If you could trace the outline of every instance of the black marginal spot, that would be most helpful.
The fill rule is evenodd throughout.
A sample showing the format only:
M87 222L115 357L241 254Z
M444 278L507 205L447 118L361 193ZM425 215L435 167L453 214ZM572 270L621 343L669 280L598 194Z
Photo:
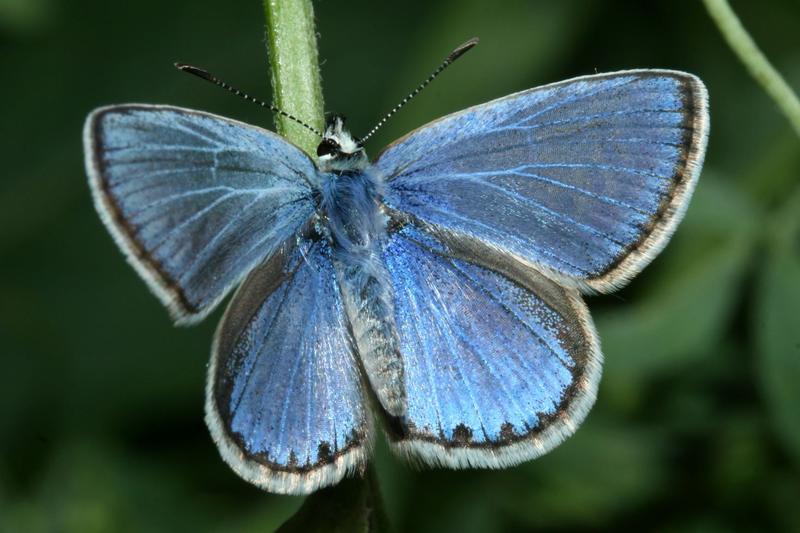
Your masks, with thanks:
M316 470L325 465L331 464L361 445L367 436L354 430L346 445L334 451L328 441L322 441L318 448L318 457L314 463L312 459L301 465L295 453L290 453L288 460L284 463L276 461L270 458L270 451L255 452L247 447L241 435L235 432L231 432L227 424L225 428L226 435L243 454L246 460L254 462L264 466L275 472L284 472L298 474L303 474Z
M318 452L317 463L329 463L333 462L334 457L331 448L330 443L326 441L322 441L318 447Z
M469 428L463 424L460 424L454 428L452 440L454 444L461 445L466 445L472 442L472 438L473 432L471 428Z
M501 441L513 442L516 436L513 423L507 422L501 425L500 437Z
M362 441L364 435L360 434L354 427L346 439L346 447L349 447Z
M291 451L289 457L288 462L288 466L291 468L296 468L299 466L299 462L296 453L293 451Z

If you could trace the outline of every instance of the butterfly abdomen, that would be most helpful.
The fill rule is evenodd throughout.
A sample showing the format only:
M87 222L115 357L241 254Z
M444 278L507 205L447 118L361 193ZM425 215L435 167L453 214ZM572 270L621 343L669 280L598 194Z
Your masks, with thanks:
M333 245L338 282L358 353L368 380L380 403L390 415L401 416L405 409L402 362L394 319L392 290L388 274L381 259L381 252L386 233L386 218L380 209L380 180L367 171L328 173L323 184L322 205Z

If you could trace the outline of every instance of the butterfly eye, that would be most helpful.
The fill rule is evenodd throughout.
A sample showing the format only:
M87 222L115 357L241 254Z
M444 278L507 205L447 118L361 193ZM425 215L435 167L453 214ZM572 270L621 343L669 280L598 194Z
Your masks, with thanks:
M325 139L317 146L317 154L319 158L326 155L330 155L339 151L340 149L339 145L334 141L329 139Z

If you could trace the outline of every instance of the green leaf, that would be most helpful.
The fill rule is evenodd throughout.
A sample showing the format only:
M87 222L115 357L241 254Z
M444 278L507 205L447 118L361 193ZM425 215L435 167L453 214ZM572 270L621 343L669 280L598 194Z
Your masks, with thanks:
M335 486L320 490L307 497L301 508L278 531L282 533L329 533L355 533L379 531L387 531L389 528L373 472L370 470L366 477L347 478Z
M800 190L776 216L769 228L767 261L761 271L758 283L757 309L754 328L758 353L758 368L762 394L768 406L770 421L774 431L788 451L800 462L800 415L797 410L800 405Z

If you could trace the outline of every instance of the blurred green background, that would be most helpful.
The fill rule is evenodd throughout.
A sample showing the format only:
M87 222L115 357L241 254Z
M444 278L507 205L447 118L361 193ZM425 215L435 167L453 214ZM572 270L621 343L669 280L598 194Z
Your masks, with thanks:
M664 254L629 286L615 295L588 298L602 338L606 362L598 403L578 433L546 457L502 472L418 470L392 458L379 442L375 466L386 513L397 531L510 531L531 529L622 528L708 531L738 529L800 530L800 139L728 49L699 1L503 1L468 0L384 2L315 2L326 108L346 114L355 134L362 133L424 77L453 46L476 34L482 43L383 129L369 146L373 155L390 140L447 112L533 86L583 74L638 67L662 67L691 71L706 81L711 97L711 135L706 165L686 219ZM271 128L270 114L173 69L173 60L197 63L253 94L269 99L262 4L257 0L222 2L199 0L108 2L97 0L0 0L0 93L2 97L0 201L0 532L192 531L268 532L289 518L304 500L266 494L241 481L219 458L202 419L204 376L211 337L220 310L195 329L178 329L118 252L92 207L83 168L81 129L84 117L95 106L127 102L165 103L198 108ZM800 89L800 5L795 0L737 1L733 4L747 27L792 86Z

